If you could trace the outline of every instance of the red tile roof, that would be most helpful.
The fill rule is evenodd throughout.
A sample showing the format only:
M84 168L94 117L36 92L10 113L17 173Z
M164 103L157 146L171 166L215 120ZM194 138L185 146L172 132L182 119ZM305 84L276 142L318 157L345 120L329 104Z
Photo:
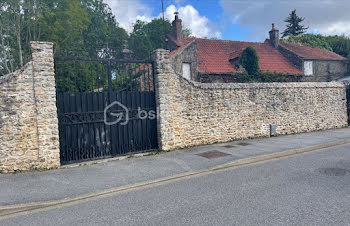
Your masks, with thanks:
M303 45L292 43L285 43L281 42L280 45L285 48L303 58L308 59L315 59L334 60L345 60L347 59L333 52L323 49L315 48Z
M251 46L258 52L260 68L263 71L280 72L290 74L303 74L300 70L289 62L278 50L274 48L268 43L241 42L237 41L206 39L195 38L191 37L192 38L185 38L185 44L195 39L197 43L198 62L199 64L198 68L200 73L216 74L223 73L237 73L235 66L230 63L229 60L238 57L245 48Z
M175 51L170 52L169 56L171 56L179 52L183 49L186 48L189 43L190 42L186 42L185 40L185 44L181 46L174 50Z

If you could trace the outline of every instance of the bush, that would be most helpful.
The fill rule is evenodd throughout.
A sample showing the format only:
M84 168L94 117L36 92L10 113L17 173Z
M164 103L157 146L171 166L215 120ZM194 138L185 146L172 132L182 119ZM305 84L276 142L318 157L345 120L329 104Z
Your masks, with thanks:
M259 58L256 51L253 47L249 46L242 52L240 59L240 64L244 67L248 74L249 75L254 75L258 74L260 70L259 65Z

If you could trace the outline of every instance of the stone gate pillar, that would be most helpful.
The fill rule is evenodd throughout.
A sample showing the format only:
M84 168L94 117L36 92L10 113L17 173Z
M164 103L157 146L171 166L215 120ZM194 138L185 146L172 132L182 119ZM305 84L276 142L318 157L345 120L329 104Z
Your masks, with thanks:
M59 137L58 130L58 122L56 104L56 93L54 67L53 44L48 42L31 42L33 73L34 105L35 104L36 111L38 146L38 168L54 168L60 166Z
M171 150L174 145L174 137L173 128L171 125L172 116L168 113L168 109L171 108L172 100L172 92L175 90L171 90L172 84L169 78L171 75L171 65L169 59L169 51L162 49L156 49L152 54L152 58L154 67L155 89L157 109L157 127L159 148L162 150Z

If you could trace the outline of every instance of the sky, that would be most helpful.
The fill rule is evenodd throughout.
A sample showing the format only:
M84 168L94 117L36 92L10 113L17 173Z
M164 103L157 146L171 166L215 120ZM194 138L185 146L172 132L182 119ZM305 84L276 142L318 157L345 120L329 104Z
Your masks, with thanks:
M281 32L285 29L286 23L283 21L292 10L296 9L298 16L305 17L304 25L309 27L308 33L311 33L328 35L343 34L350 36L350 0L164 0L164 5L165 17L171 21L174 19L174 12L178 11L184 27L188 28L192 31L192 35L197 37L244 41L264 41L268 36L268 31L271 30L271 24L274 22ZM154 18L160 17L162 12L161 4L161 0L104 0L111 8L120 26L131 32L133 23L137 20L150 21Z

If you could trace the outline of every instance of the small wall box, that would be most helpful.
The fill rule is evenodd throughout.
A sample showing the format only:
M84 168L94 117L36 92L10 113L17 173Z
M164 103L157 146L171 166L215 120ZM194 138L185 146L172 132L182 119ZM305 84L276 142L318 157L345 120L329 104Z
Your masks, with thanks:
M275 124L270 124L270 136L276 136L277 135L276 128L277 130L277 125Z

